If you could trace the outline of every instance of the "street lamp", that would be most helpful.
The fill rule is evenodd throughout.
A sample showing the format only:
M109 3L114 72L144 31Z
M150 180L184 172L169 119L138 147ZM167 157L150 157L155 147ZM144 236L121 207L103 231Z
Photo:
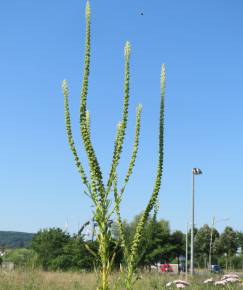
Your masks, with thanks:
M194 213L195 203L194 199L195 193L195 175L201 175L202 173L201 169L197 168L193 168L192 171L192 175L193 179L192 184L192 217L191 234L191 263L190 267L191 275L193 275L194 271Z

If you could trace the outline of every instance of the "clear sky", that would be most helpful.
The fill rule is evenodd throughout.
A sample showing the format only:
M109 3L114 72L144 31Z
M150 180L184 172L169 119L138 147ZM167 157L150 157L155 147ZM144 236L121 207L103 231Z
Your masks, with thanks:
M122 210L123 217L129 219L142 211L151 193L156 171L158 140L160 64L165 63L167 69L164 172L160 197L161 203L159 217L170 221L172 229L184 230L187 222L190 218L190 206L192 178L191 167L200 167L204 175L196 177L196 226L210 223L214 214L217 219L229 218L228 223L219 223L217 228L222 229L226 224L243 231L242 218L243 195L242 190L243 139L243 36L242 0L183 0L109 0L105 1L91 0L92 18L92 64L88 105L91 115L93 141L104 172L108 173L116 127L121 115L124 67L123 48L125 41L130 40L132 47L131 70L131 94L129 128L119 173L123 178L132 146L136 104L143 103L141 142L136 167L126 192ZM90 202L85 195L66 140L61 85L62 79L67 79L70 87L70 105L75 136L82 160L87 164L80 140L78 128L79 99L83 62L85 22L84 14L85 0L44 0L40 1L26 0L1 1L0 18L0 75L1 83L0 130L1 134L0 181L1 206L0 211L0 230L15 230L33 232L46 227L63 227L68 216L70 231L77 231L78 225L91 218Z

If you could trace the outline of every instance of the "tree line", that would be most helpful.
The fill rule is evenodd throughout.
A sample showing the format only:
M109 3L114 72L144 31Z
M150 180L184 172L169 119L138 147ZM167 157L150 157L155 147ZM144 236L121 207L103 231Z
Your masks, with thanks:
M76 271L91 271L99 266L99 262L97 258L98 244L97 240L87 239L82 233L71 235L59 228L51 228L38 231L33 238L29 248L10 250L6 250L6 254L2 257L6 261L10 261L15 262L16 266L25 267L38 267L50 271L67 271L71 270ZM209 250L211 245L212 264L219 264L224 268L243 268L243 233L236 231L230 227L226 227L221 234L215 229L206 224L200 228L195 230L195 259L197 267L207 267L209 262ZM186 234L181 231L171 231L169 222L164 220L158 220L152 217L147 222L139 249L140 256L136 262L137 267L150 269L152 265L159 263L177 263L182 256L185 256L186 248ZM116 223L113 223L110 228L112 238L110 244L110 252L115 254L113 268L119 268L124 257L119 241L119 231ZM131 245L133 235L140 218L138 214L131 222L123 221L127 244ZM190 231L187 236L190 241ZM190 242L188 252L190 253Z
M19 232L11 231L0 231L0 247L15 248L20 248L29 247L31 243L32 237L33 239L34 234L30 233Z

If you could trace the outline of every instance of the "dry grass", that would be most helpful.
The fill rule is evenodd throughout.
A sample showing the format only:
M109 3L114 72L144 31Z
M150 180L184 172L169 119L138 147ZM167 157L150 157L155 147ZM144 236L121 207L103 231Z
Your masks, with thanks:
M0 290L89 290L96 289L96 277L94 273L56 273L36 271L15 271L13 272L0 272ZM146 290L169 289L165 287L166 282L171 281L178 277L174 276L165 275L157 273L145 273L141 275L141 278L136 285L135 290ZM197 276L189 289L197 290L214 289L243 289L243 286L230 286L230 288L226 288L202 285L202 282L205 276ZM117 281L118 275L114 273L112 277L112 283L114 286ZM125 290L121 287L118 287L119 290Z

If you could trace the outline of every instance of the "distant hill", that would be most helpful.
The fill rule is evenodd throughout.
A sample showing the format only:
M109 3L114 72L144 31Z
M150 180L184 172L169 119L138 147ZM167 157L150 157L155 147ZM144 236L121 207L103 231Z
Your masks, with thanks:
M0 231L0 247L11 248L22 248L30 246L32 240L34 236L34 234L30 233L19 232L9 231Z

